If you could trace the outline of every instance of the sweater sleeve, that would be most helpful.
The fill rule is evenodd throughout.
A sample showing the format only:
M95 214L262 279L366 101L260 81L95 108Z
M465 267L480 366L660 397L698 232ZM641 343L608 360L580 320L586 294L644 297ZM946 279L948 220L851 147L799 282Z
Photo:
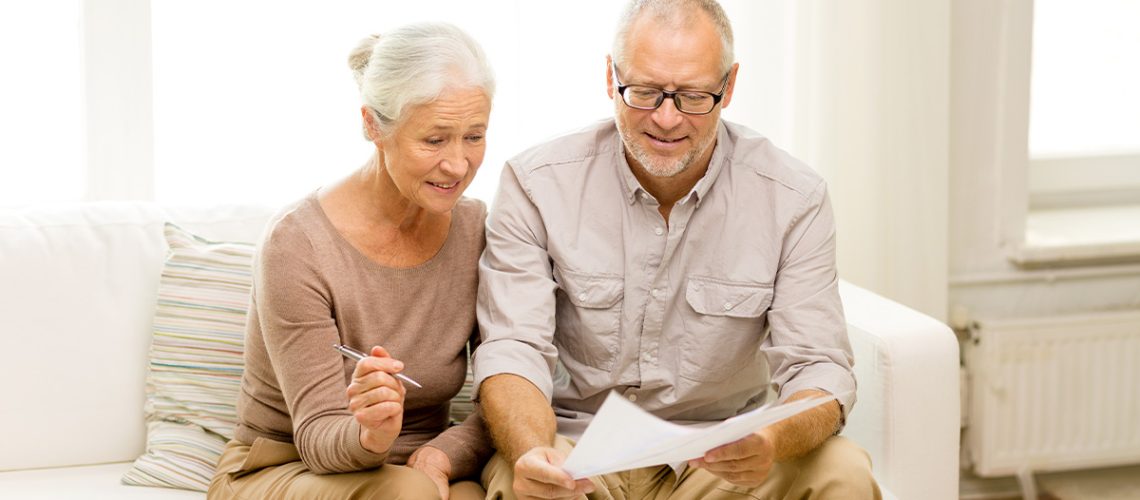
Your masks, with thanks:
M377 454L364 449L359 440L360 428L348 409L345 361L330 345L339 342L339 334L332 310L332 298L316 254L305 233L298 225L283 222L274 226L265 239L254 270L254 303L268 355L292 423L294 442L304 463L317 474L358 471L378 467L384 463L388 454Z
M491 438L485 427L478 402L474 401L474 409L460 425L452 426L424 445L440 449L448 456L452 467L450 479L454 480L473 477L477 478L484 464L494 452ZM468 343L469 353L473 353L481 340L477 326L473 331Z
M449 457L452 469L450 479L454 480L477 477L483 465L494 451L482 420L481 410L477 404L475 410L461 424L449 428L424 445L440 449Z

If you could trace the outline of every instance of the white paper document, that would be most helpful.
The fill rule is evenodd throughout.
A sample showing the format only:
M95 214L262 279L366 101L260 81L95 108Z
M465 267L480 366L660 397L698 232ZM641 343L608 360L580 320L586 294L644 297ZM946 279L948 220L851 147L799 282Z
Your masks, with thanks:
M611 392L563 465L563 469L576 479L644 467L667 464L678 464L701 457L709 450L740 439L769 425L835 399L831 396L801 400L777 406L765 406L711 425L688 426L671 423L649 413L615 393Z

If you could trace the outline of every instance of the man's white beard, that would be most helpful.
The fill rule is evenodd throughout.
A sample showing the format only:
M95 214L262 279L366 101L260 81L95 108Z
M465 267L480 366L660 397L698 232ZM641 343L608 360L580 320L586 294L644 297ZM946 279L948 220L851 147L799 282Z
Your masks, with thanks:
M716 136L715 128L713 132L707 138L676 160L663 159L652 154L637 141L624 141L634 159L639 163L646 172L655 177L666 178L676 176L690 167L699 154L703 153L712 143ZM631 131L623 128L622 133L623 137L635 137Z

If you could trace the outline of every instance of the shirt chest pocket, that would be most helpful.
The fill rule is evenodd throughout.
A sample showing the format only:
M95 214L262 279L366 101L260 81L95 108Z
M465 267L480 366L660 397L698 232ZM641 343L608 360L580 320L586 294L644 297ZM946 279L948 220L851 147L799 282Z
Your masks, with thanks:
M774 299L771 285L740 283L704 277L689 277L685 290L685 299L689 309L681 315L685 326L681 342L682 350L679 374L688 379L706 382L720 382L735 374L739 376L764 376L767 369L760 348L766 323L766 313Z
M579 364L605 370L612 369L619 350L619 337L624 289L624 281L621 277L612 275L580 273L562 270L559 274L560 289L557 294L556 327L554 342L564 363Z

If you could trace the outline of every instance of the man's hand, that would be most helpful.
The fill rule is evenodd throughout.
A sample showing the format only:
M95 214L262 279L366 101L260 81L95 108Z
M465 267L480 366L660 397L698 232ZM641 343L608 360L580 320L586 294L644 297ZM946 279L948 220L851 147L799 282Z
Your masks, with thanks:
M451 471L450 459L442 450L429 446L422 446L413 453L407 462L407 466L422 472L430 478L440 491L441 500L449 500L449 478Z
M766 479L775 459L775 445L771 429L765 428L737 441L709 450L702 458L689 461L689 466L702 468L727 481L740 486L753 487L761 485Z
M550 447L535 447L523 454L515 463L513 488L519 500L534 499L574 499L594 491L593 483L588 479L573 480L561 467L567 457L563 452Z

